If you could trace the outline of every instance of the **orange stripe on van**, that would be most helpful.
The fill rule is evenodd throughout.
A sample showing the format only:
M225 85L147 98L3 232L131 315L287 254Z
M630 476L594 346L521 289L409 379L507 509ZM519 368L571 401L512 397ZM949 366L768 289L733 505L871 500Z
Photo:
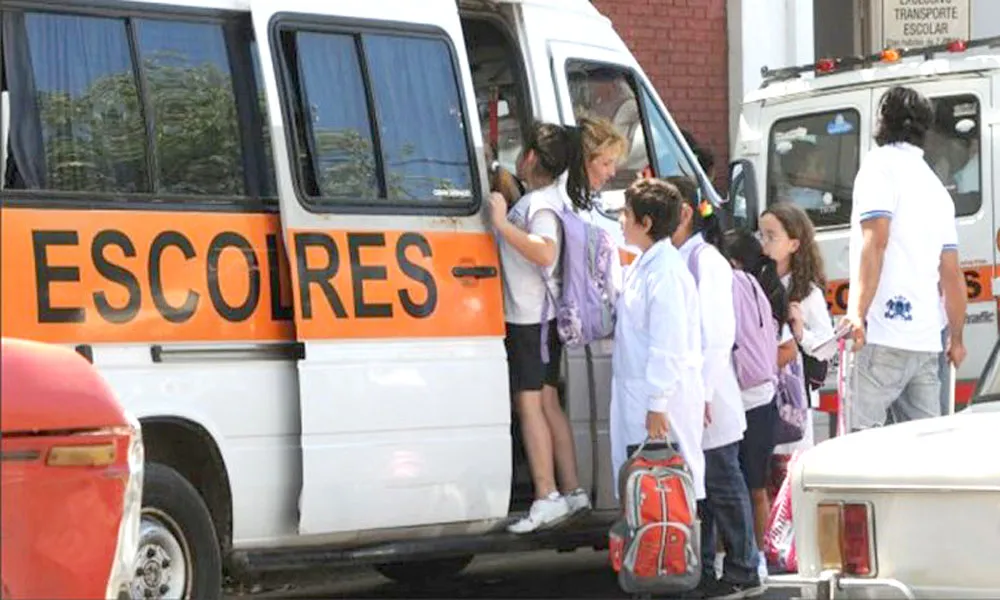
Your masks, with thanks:
M504 331L501 284L496 243L488 233L428 232L349 232L296 231L292 234L297 267L293 275L296 302L302 309L297 323L300 339L365 338L456 337L502 335ZM456 269L489 270L489 276L482 278L461 275Z
M989 265L980 266L962 266L967 287L968 302L979 302L992 301L994 297L992 287L993 267ZM826 292L828 307L832 315L842 315L846 313L848 298L849 282L846 278L828 282Z
M455 277L451 269L457 265L498 267L495 245L488 234L400 232L298 232L290 237L302 252L294 276L289 271L277 215L134 211L49 210L0 208L0 295L3 335L59 343L282 341L296 340L294 314L299 312L300 339L502 335L503 326L500 278L475 279ZM304 283L309 295L293 293L293 284Z

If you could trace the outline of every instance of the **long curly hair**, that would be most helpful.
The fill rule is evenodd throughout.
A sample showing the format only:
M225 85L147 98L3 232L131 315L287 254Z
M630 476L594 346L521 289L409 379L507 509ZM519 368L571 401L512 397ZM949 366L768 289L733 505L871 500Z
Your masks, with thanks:
M767 207L763 214L769 214L778 219L790 239L799 241L799 247L790 257L790 267L791 281L788 289L790 302L800 302L808 296L811 290L811 285L815 284L820 290L825 292L826 282L823 259L815 237L815 229L806 212L794 203L788 202L778 202Z

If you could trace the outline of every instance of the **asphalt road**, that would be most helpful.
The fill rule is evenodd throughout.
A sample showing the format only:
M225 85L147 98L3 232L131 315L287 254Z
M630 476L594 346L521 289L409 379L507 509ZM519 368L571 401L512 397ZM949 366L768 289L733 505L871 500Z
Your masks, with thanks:
M250 590L231 590L226 599L287 598L548 598L629 598L620 590L607 562L606 551L579 550L573 553L537 552L484 556L477 558L463 574L453 580L430 587L415 588L394 583L369 569L356 569L324 574L314 574L294 579L269 578ZM775 590L758 597L764 600L787 600L796 595L786 590Z

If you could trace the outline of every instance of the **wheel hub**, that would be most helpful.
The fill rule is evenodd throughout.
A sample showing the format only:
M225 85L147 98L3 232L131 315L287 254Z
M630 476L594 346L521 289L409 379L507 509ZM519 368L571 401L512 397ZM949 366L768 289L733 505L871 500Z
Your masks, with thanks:
M131 588L131 595L134 600L161 599L182 599L188 596L188 577L191 572L191 566L186 544L183 537L176 534L173 520L161 514L155 514L152 510L148 515L144 508L140 530L140 543L135 563L136 569Z

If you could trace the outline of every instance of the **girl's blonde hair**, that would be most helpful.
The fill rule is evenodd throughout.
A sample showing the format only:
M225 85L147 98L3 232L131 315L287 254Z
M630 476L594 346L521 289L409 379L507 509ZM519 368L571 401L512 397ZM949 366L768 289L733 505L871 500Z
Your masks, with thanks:
M823 259L818 245L815 239L815 230L810 218L802 208L791 202L779 202L769 206L762 214L770 214L779 221L790 239L797 240L799 244L798 250L791 255L789 264L791 277L789 288L789 299L793 302L802 302L809 294L813 283L825 293L826 283Z
M587 172L587 164L599 155L611 152L618 160L626 152L627 141L612 123L605 119L581 115L577 120L577 126L568 128L571 138L571 146L573 153L569 162L569 171L567 183L567 192L575 207L581 210L591 210L593 192Z

